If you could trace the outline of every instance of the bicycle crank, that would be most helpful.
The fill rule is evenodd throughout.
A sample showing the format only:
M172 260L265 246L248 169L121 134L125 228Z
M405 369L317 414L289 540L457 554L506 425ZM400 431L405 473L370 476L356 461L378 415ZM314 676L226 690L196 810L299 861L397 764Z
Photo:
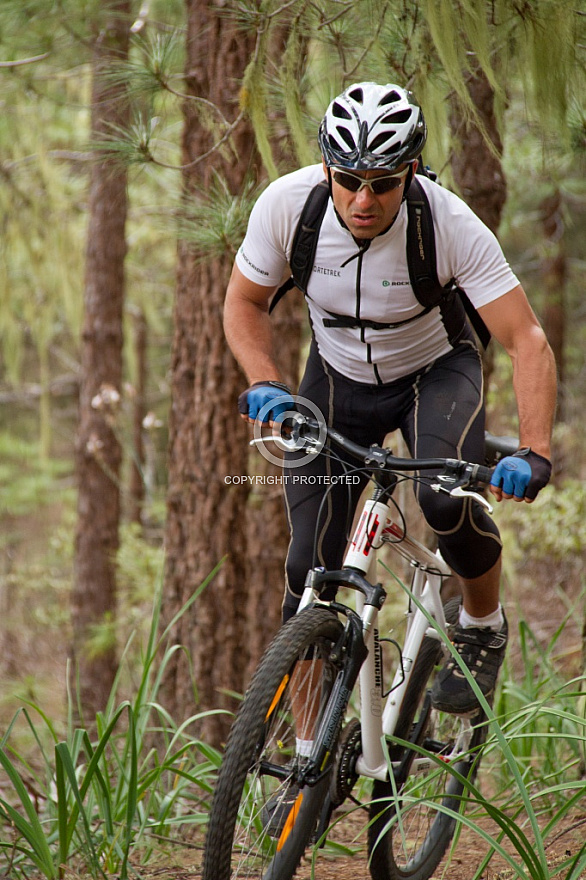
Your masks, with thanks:
M356 771L356 764L361 752L361 726L358 719L352 719L343 729L339 737L338 746L332 769L332 777L330 783L330 798L333 805L338 806L343 803L350 794L358 778Z

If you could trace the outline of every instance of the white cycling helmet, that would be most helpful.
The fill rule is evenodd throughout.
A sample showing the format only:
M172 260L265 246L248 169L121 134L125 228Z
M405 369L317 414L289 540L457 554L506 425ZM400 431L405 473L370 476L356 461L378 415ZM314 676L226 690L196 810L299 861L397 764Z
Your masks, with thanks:
M395 170L403 164L418 159L426 142L427 130L421 109L410 91L394 84L380 85L369 81L352 85L331 102L321 123L318 136L321 152L328 167L332 165L360 170L379 169Z

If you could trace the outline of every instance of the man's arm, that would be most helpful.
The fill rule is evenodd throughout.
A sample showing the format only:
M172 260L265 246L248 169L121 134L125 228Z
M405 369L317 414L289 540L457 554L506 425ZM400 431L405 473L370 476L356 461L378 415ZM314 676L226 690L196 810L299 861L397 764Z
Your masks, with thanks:
M523 288L519 285L500 298L478 310L491 333L503 346L511 358L513 369L513 384L518 410L520 447L530 447L535 453L551 460L551 438L555 414L557 387L555 360L544 333L528 301Z
M263 286L247 279L235 264L228 286L224 308L224 328L227 340L232 352L245 373L250 385L264 380L281 381L274 353L274 343L268 311L270 299L277 288Z

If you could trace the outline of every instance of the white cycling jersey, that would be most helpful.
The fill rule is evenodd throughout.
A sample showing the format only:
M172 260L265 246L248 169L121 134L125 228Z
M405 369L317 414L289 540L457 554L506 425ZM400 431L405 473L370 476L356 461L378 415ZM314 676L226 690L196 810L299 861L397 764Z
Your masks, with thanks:
M374 239L362 256L350 232L340 222L330 200L321 226L312 274L308 284L307 298L312 326L320 354L338 372L358 382L373 384L390 382L416 371L449 351L451 347L438 306L418 319L391 329L344 328L323 326L332 313L382 323L395 323L409 319L423 311L410 284L406 253L407 209L404 202L391 228ZM519 282L507 262L496 238L458 196L421 175L420 181L428 197L434 221L438 278L443 286L453 277L477 309L515 288ZM275 287L286 277L293 239L300 215L310 190L324 177L322 164L303 168L275 181L262 193L252 211L246 236L235 258L239 269L249 279L264 286Z

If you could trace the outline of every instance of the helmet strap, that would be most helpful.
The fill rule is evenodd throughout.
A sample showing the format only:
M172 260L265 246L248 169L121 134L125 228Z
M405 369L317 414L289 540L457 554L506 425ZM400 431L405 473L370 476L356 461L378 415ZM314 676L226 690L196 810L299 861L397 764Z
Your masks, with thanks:
M406 200L408 191L414 176L416 164L417 166L420 161L420 157L416 162L411 162L409 166L409 170L404 185L402 201Z
M333 202L333 200L332 181L331 166L327 165L327 175L328 185L330 198Z

